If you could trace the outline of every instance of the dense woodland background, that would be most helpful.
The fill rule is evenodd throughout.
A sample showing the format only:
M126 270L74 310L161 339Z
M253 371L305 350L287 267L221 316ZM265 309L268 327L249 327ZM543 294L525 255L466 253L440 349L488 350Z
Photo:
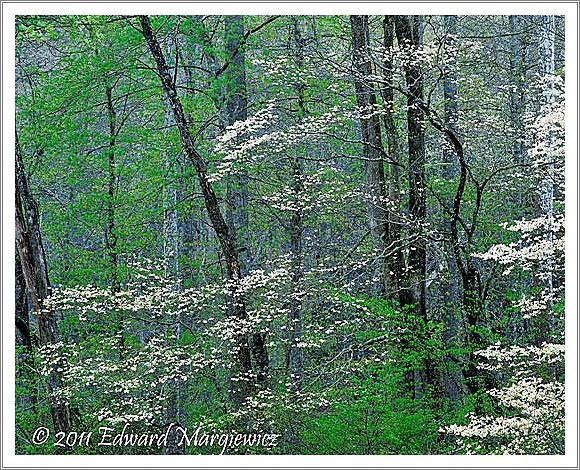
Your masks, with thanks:
M130 423L133 432L157 432L172 423L218 431L271 432L282 435L276 448L239 447L228 452L322 454L564 453L563 345L564 277L563 268L564 56L563 18L550 16L180 16L47 16L18 16L16 23L16 219L17 451L21 453L216 453L217 447L180 446L175 434L163 448L55 448L51 443L33 445L32 434L39 425L55 431L88 431Z

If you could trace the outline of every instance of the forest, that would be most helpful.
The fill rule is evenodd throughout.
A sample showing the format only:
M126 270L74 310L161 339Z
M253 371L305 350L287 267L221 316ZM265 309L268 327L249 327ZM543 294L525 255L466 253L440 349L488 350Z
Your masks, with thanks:
M284 16L188 15L147 16L49 15L16 16L15 257L16 453L21 454L395 454L564 454L564 78L564 16L442 16L422 15Z

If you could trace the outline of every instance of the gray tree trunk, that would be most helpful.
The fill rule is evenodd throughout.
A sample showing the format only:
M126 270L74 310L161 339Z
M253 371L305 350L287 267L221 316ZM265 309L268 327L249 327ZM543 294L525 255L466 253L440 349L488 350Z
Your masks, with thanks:
M181 283L179 262L180 248L180 236L177 211L178 195L177 182L174 180L172 166L178 164L177 160L172 163L170 152L166 151L164 155L164 172L165 176L163 192L163 253L165 277L171 279L173 283L173 289L178 293L181 289ZM169 430L167 442L163 449L165 455L182 455L186 453L185 443L177 426L185 427L181 421L182 405L181 401L182 391L180 383L176 382L168 382L170 387L164 409L165 425L176 424ZM165 125L164 136L168 136L169 130L175 126L175 121L169 105L169 97L164 93L165 117ZM167 331L179 338L181 333L179 317L174 324L167 327ZM167 49L167 56L172 58L174 51L170 44ZM178 72L174 70L174 77Z
M453 49L457 47L456 28L457 16L453 15L444 16L445 30L445 36L444 77L444 114L445 126L456 135L458 135L458 90L456 68L456 53ZM457 156L452 145L447 140L444 144L444 149L443 153L444 157L445 169L444 175L448 178L454 178L457 174Z
M246 85L245 58L242 42L244 35L244 21L243 16L235 15L227 15L225 19L225 41L229 64L225 71L225 89L221 90L224 100L224 108L223 113L226 127L237 121L246 120L248 106ZM227 182L227 207L226 216L230 230L239 248L238 250L241 276L247 275L249 269L250 253L248 198L248 177L246 169L230 177ZM250 339L254 361L257 371L257 381L260 386L266 386L269 362L265 346L265 334L257 332L253 332Z
M554 100L554 88L552 80L555 72L555 16L542 16L541 21L539 43L539 62L538 67L542 89L541 106L550 107ZM551 155L554 144L547 134L547 148L546 152L547 158L543 172L545 176L540 183L540 193L539 204L541 212L548 219L547 241L552 245L553 239L552 227L554 216L554 186L552 176L555 170ZM543 267L544 284L548 292L549 298L548 304L551 308L553 304L553 259L548 255ZM550 321L551 315L547 314L538 319L540 323L538 342L549 341L551 326Z

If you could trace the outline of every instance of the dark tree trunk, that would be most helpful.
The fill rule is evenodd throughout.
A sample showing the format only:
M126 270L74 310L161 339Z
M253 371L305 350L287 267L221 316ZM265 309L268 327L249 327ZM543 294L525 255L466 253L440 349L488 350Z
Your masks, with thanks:
M454 268L459 272L462 290L461 302L467 323L467 344L469 351L467 363L464 367L464 373L467 387L473 393L481 388L480 373L477 367L477 359L473 353L483 345L482 339L478 331L478 324L483 310L481 280L472 258L471 253L472 240L477 224L477 217L481 207L482 189L481 185L476 184L476 193L470 226L462 224L461 208L469 174L469 169L465 158L463 146L455 132L431 118L431 123L439 130L443 132L454 149L459 169L457 188L453 200L450 221L451 246L454 260ZM465 233L465 240L460 240L459 229L461 225Z
M386 197L384 163L384 152L382 142L380 120L376 113L377 109L376 97L373 82L369 78L372 73L372 65L369 50L369 34L368 16L352 15L350 19L351 27L351 38L353 50L353 70L357 108L359 107L361 132L363 143L363 155L365 162L366 183L369 200L370 229L376 240L376 244L381 254L383 274L389 272L386 268L386 257L384 251L389 241L388 224L388 212L386 206ZM388 291L393 287L388 286ZM383 279L383 285L387 284Z
M444 81L443 85L444 99L444 127L456 136L459 136L458 86L457 81L456 58L458 42L457 37L457 15L444 16ZM461 347L458 340L460 335L461 303L459 283L458 279L459 275L451 244L446 239L444 253L445 261L448 271L448 282L441 283L448 293L444 301L442 319L444 324L443 339L446 348L452 349ZM444 359L445 366L442 370L442 381L446 397L452 402L456 402L462 399L466 392L463 384L464 380L461 370L455 366L451 356ZM444 169L442 176L451 181L456 180L458 173L458 159L455 147L444 135L443 161ZM441 232L448 231L448 223L445 213L441 213Z
M32 353L32 345L33 347L32 336L30 326L29 309L26 290L26 284L19 256L17 252L16 256L15 271L15 302L16 340L16 344L22 345L26 348L28 356Z
M114 105L112 95L112 86L106 86L106 96L109 130L109 139L107 151L108 167L107 196L107 223L105 233L105 240L106 248L110 261L110 266L111 288L114 293L119 292L118 265L117 242L115 215L116 164L116 143L118 130L117 127L117 114Z
M399 47L407 50L411 57L404 64L406 86L408 90L407 97L408 164L410 233L412 234L408 251L406 275L399 297L401 305L408 307L426 323L428 319L426 307L426 247L425 236L426 204L425 167L425 140L423 100L423 79L420 65L414 56L416 51L421 45L421 18L417 16L395 16L395 29ZM415 372L415 390L418 395L428 385L431 389L432 395L438 402L442 395L442 386L440 382L439 364L433 359L425 358L423 362L423 370Z
M388 152L390 159L389 171L387 181L389 199L388 214L387 241L385 249L384 277L385 289L388 297L398 299L404 264L403 251L401 244L401 200L400 163L401 151L393 114L394 110L394 71L392 58L394 49L394 17L386 15L383 22L384 47L387 52L383 65L383 73L385 84L381 89L384 106L383 122L386 134Z
M26 285L18 253L16 253L15 272L15 313L16 333L15 344L19 346L23 346L23 350L16 356L16 368L17 380L25 385L28 394L19 396L18 405L28 408L32 408L36 413L37 398L35 393L36 383L35 364L33 350L33 345L37 345L32 336L30 324L29 309L26 290Z
M105 247L109 261L110 281L111 291L117 294L120 290L116 226L115 213L115 204L117 183L116 166L116 152L117 138L119 131L119 127L117 123L117 113L113 101L113 86L107 85L105 90L109 131L109 139L106 151L107 157L107 168L108 172L105 238ZM119 357L122 358L125 350L124 318L120 313L114 312L117 317L115 326L118 337Z
M16 240L21 266L33 313L36 315L39 333L39 341L42 346L59 342L56 320L54 312L43 310L43 302L50 292L50 286L47 265L41 235L38 207L29 189L27 176L24 168L22 155L17 134L16 135L15 157L16 163L16 188L15 200L16 212L15 216ZM63 387L62 373L55 369L64 367L62 361L50 373L47 381L52 419L55 429L59 431L68 431L71 426L71 416L69 406L54 396Z
M401 290L400 300L403 305L414 305L418 313L422 318L426 319L426 304L425 300L426 290L425 282L426 268L426 252L424 232L424 226L426 215L425 170L425 147L424 112L420 105L423 99L423 80L420 66L414 61L408 61L405 65L405 79L408 90L407 103L408 159L409 197L409 216L411 220L413 237L409 247L407 266L407 277ZM395 16L395 26L398 42L400 47L408 48L412 51L420 47L420 19L416 16Z
M194 166L208 215L219 242L227 266L227 277L230 282L230 291L228 297L228 310L230 316L243 320L247 319L246 303L242 292L240 292L241 270L237 245L236 241L223 216L214 190L208 179L206 162L195 147L192 137L188 129L184 111L161 49L152 29L149 17L141 15L140 20L142 31L156 65L163 88L168 98L181 139L183 150ZM240 376L245 378L239 382L241 384L238 393L234 393L234 397L239 404L252 392L254 383L250 378L252 372L252 353L255 360L259 376L258 381L264 381L267 375L268 359L266 348L263 342L254 342L251 349L245 337L240 337L238 341L237 358Z

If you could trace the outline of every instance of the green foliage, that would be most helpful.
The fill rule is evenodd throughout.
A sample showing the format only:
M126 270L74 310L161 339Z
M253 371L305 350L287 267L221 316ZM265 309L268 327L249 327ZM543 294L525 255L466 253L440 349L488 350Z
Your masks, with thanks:
M427 454L432 453L437 444L437 421L426 403L414 399L404 392L404 371L389 362L380 365L370 360L366 365L357 370L346 383L336 390L328 397L332 405L323 413L303 425L300 435L305 449L309 453L320 454L330 452L348 454Z

